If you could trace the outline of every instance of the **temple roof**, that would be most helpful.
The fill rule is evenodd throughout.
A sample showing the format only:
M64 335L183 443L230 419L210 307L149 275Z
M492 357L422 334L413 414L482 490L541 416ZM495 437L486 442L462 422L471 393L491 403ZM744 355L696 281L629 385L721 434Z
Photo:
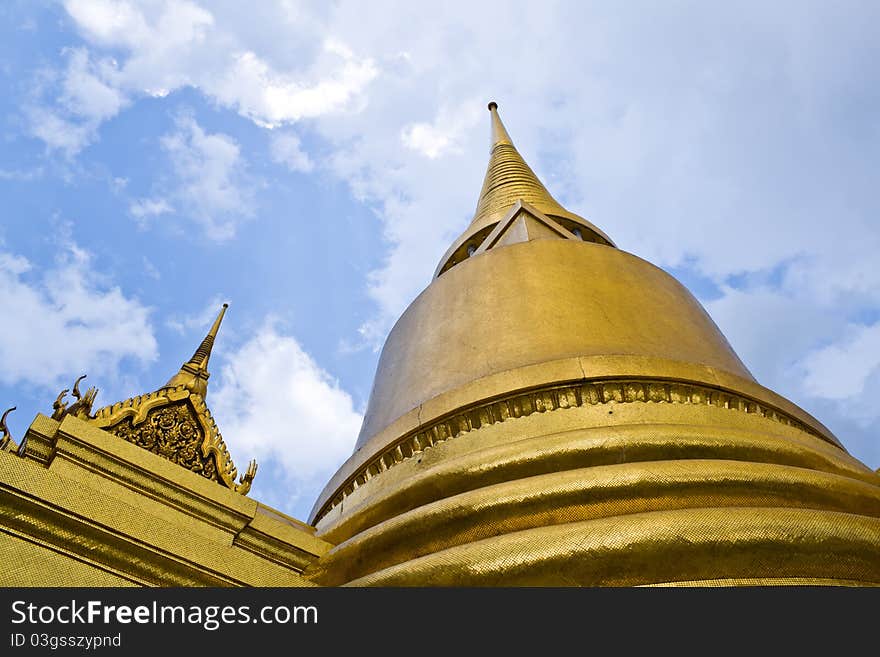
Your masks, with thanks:
M205 402L209 375L207 368L214 342L228 305L224 303L210 330L193 355L167 383L156 391L124 400L97 410L93 416L89 415L90 407L76 410L79 417L115 435L176 463L242 494L247 493L258 469L253 460L237 484L238 473L218 428ZM64 405L59 405L55 412L70 412Z

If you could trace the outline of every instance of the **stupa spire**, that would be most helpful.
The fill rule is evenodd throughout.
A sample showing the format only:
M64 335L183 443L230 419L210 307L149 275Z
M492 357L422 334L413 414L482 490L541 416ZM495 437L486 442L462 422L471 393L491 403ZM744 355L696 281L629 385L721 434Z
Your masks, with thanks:
M487 218L501 219L518 199L527 202L546 214L565 215L569 213L555 200L517 150L499 116L497 103L493 101L488 105L491 116L491 148L489 162L472 224L482 223Z
M517 150L498 113L498 104L494 100L487 105L491 116L491 144L489 161L473 218L465 231L450 247L439 263L435 275L439 275L477 252L494 227L505 218L518 202L526 205L548 217L580 239L610 246L615 246L608 236L584 218L567 210L554 198Z
M503 124L497 111L498 106L495 101L492 101L487 105L492 117L492 146L504 143L513 146L512 141Z
M177 374L173 377L169 381L164 387L176 387L183 384L190 391L205 397L207 390L207 382L209 375L207 368L213 345L229 304L224 303L210 330L192 356L181 368Z

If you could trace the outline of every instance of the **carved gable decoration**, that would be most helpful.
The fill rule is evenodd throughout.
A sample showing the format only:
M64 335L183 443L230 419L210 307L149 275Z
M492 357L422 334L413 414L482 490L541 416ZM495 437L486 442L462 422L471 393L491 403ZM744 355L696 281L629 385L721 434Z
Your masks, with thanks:
M98 410L91 423L125 440L242 494L248 493L257 469L256 463L252 460L246 473L242 475L237 485L235 480L238 473L217 427L201 396L181 385L174 388L164 388L150 394L132 398Z

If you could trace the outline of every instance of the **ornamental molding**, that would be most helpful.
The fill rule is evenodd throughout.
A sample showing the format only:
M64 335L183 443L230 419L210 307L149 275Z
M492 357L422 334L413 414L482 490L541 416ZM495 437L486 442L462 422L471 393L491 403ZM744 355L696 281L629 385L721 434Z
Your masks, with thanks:
M315 524L358 488L375 476L437 444L479 428L512 419L555 410L607 404L632 403L683 404L709 406L757 415L807 433L828 442L823 436L807 425L782 410L731 391L696 384L665 380L626 379L556 384L513 394L507 397L475 405L462 411L418 428L406 434L360 468L340 486L336 495L323 505L315 516Z

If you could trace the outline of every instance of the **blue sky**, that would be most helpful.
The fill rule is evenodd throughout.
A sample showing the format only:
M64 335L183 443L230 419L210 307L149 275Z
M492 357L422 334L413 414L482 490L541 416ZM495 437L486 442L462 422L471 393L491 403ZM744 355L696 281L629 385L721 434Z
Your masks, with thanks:
M349 3L144 1L21 2L0 4L0 304L0 401L19 408L8 420L16 438L80 372L101 389L98 406L157 388L191 355L223 300L231 304L214 356L208 402L237 462L261 461L252 495L301 518L354 443L382 340L407 303L427 284L439 257L472 216L489 149L487 101L494 98L519 149L560 202L607 231L620 246L671 271L699 297L759 381L795 401L830 427L853 454L875 469L880 465L880 415L872 387L880 383L880 200L880 49L873 31L880 16L876 3L488 3Z

